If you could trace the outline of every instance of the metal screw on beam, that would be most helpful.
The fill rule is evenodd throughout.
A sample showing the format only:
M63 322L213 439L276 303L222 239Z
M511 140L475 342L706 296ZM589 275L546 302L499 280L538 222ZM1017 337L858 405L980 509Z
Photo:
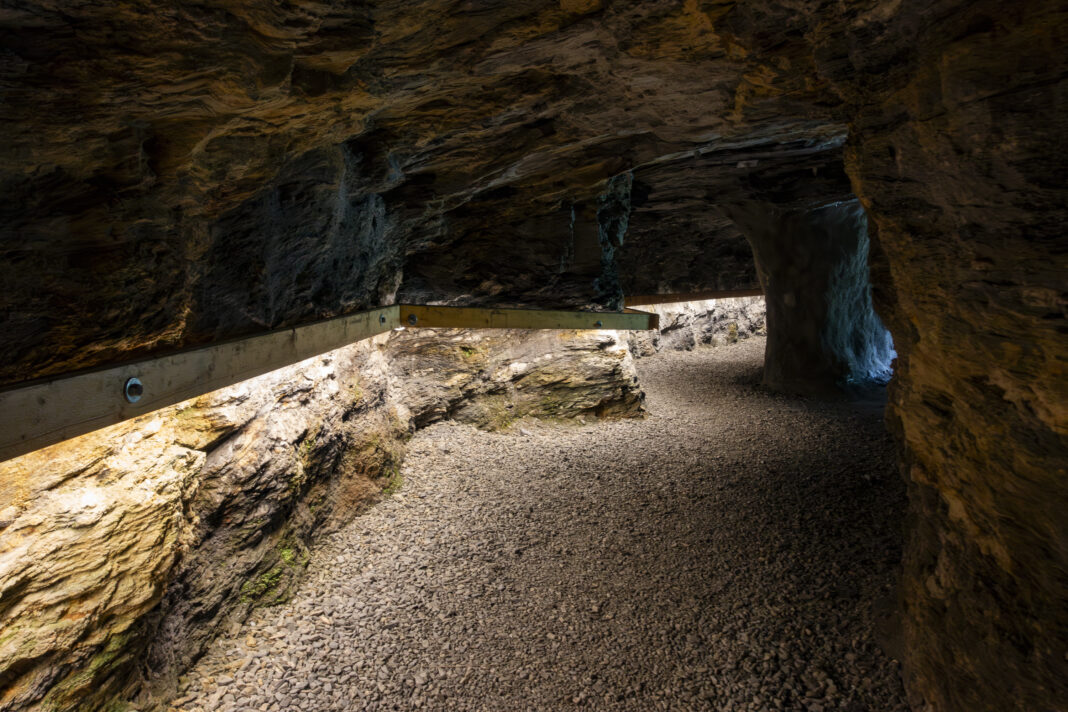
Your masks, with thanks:
M601 327L603 326L603 322L599 320L595 322L595 327Z
M379 318L379 323L381 324L385 324L387 320L387 319L385 315L380 315Z
M143 385L139 379L135 377L131 377L125 382L124 389L124 396L127 402L131 403L135 403L139 401L143 395L144 391Z
M417 316L414 313L409 315L407 320L409 324L413 326L417 324L418 320Z

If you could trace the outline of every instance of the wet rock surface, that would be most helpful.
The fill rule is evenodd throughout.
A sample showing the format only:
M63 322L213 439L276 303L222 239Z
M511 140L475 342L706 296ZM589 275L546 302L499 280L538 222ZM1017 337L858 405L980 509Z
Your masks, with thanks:
M770 395L758 389L764 339L754 338L737 345L661 354L638 362L651 413L647 419L569 426L539 424L506 433L486 433L461 424L440 423L418 433L411 442L402 489L316 548L307 580L289 603L257 611L245 626L218 640L187 677L172 710L828 710L883 712L906 709L897 666L877 646L873 602L892 593L905 496L877 403L826 402Z

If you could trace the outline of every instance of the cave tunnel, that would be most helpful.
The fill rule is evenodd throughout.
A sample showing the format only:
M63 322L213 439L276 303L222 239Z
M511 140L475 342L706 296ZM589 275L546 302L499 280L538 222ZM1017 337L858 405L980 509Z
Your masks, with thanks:
M3 206L0 210L0 710L776 710L870 712L1055 712L1068 710L1068 430L1065 145L1068 7L1050 0L798 0L624 0L82 3L24 0L0 11Z

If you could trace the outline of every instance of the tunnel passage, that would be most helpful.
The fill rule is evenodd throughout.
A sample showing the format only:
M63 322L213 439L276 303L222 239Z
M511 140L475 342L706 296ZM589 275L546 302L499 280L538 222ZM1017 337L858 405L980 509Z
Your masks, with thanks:
M869 241L866 215L856 199L801 211L784 211L771 204L753 202L723 207L726 214L738 225L752 246L759 278L765 294L768 312L768 342L764 368L764 383L771 388L800 392L830 391L847 383L888 382L892 372L893 348L892 337L873 309L868 264Z
M857 709L904 712L906 705L897 667L879 645L883 613L872 601L891 598L905 498L890 439L881 424L879 403L816 402L752 389L762 361L763 336L751 336L733 344L664 351L636 362L648 415L642 419L524 422L520 428L486 432L455 422L439 422L413 437L397 494L315 547L307 578L284 604L255 611L247 625L222 635L190 672L180 698L186 712L236 705L298 704L325 711L362 709L503 710L719 711L725 709Z
M1066 307L1065 83L1064 7L1048 0L641 1L415 2L70 3L28 0L0 14L3 141L0 147L0 387L303 324L409 299L456 304L605 307L639 284L646 294L751 287L756 274L721 207L757 200L789 214L857 196L871 224L874 298L897 352L887 414L910 493L900 606L905 624L903 669L912 706L937 712L1029 712L1067 707L1068 669L1064 591L1068 589ZM224 511L203 524L236 526L271 575L270 542L279 531L317 526L300 508L278 508L284 527L245 499L227 511L225 493L249 471L226 469L220 443L256 476L249 492L304 496L304 475L392 461L379 447L403 417L355 426L382 391L325 370L273 393L285 401L269 425L244 411L270 397L237 392L234 419L177 418L156 430L183 438L136 472L143 483L108 509L104 499L59 497L64 485L94 490L102 466L124 453L106 444L70 458L51 458L0 483L0 550L36 552L48 543L10 528L31 507L87 502L84 512L42 519L74 530L97 515L122 535L149 526L153 546L91 570L93 585L133 596L104 618L50 604L27 576L3 569L3 590L32 594L22 616L0 596L2 661L22 660L2 675L4 703L21 693L59 707L91 688L103 694L127 683L164 596L187 592L162 573L141 588L122 572L166 572L188 545L226 540L190 537L178 523L190 511ZM297 408L319 382L345 388L326 421L348 423L337 438L295 424L322 420ZM288 571L285 567L246 591L231 586L211 605L185 600L190 619L212 621ZM806 327L801 350L825 385L843 376L845 367L816 363L818 329ZM78 635L28 636L26 626L51 615ZM600 197L613 196L604 225L622 226L620 207L629 200L627 235L601 231ZM226 486L193 493L202 459ZM866 350L862 329L831 343L838 352ZM31 682L13 694L9 681L25 674ZM87 607L108 597L73 596ZM277 466L254 467L270 451Z

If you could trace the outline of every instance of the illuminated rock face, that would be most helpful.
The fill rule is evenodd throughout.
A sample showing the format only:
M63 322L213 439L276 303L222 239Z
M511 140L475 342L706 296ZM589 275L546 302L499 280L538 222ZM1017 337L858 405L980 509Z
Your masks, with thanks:
M736 342L754 335L766 335L766 307L764 297L732 298L637 306L636 309L657 314L659 318L659 330L631 332L628 339L631 350L635 357L651 355L662 350L689 350L701 345L717 346Z
M624 332L547 330L543 331L411 330L395 335L391 343L391 380L395 400L418 428L440 420L451 419L489 429L500 429L526 417L633 417L642 415L642 397Z
M803 393L831 392L849 383L884 383L889 380L895 354L889 333L873 310L868 267L869 242L866 219L857 201L845 201L806 210L784 211L774 204L755 202L726 206L724 210L744 232L752 247L767 305L768 332L763 383L776 390Z
M367 342L0 464L4 513L0 533L0 620L2 699L4 709L93 709L125 687L147 654L148 668L166 672L190 663L203 645L231 618L240 618L253 605L284 593L305 559L310 535L344 506L364 500L377 490L372 481L400 457L398 438L407 428L384 404L386 360L377 345Z
M640 415L642 397L626 345L611 332L494 332L479 334L457 331L388 334L152 414L0 464L0 705L5 709L95 710L119 693L134 690L144 674L148 684L164 692L218 632L247 615L251 608L284 598L306 562L311 539L353 516L392 481L411 429L448 417L496 430L525 417L620 417Z
M898 352L890 415L913 496L903 583L908 689L938 711L1061 709L1068 694L1063 591L1068 590L1065 336L1065 65L1063 8L1042 0L795 0L619 1L297 3L83 3L37 0L3 12L2 109L0 237L0 380L3 384L407 298L490 304L612 306L614 277L626 291L751 287L756 273L738 261L739 232L716 207L753 200L794 207L858 196L870 219L873 296ZM630 220L621 245L600 240L620 211L599 214L605 195L624 200L620 182L629 183ZM174 511L186 491L174 480L162 511ZM167 470L196 467L195 454L178 454Z

